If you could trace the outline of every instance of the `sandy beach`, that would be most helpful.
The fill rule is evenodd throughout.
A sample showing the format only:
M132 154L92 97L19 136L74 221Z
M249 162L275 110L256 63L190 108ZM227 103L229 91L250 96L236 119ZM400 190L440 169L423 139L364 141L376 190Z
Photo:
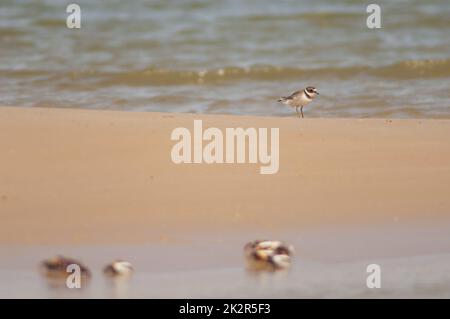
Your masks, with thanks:
M294 297L449 296L450 277L444 269L450 255L450 120L322 119L131 112L41 108L0 107L0 217L0 277L5 284L0 289L0 296L50 297L63 296L35 283L43 281L36 273L36 266L40 260L56 253L71 254L98 268L115 257L131 259L140 271L134 278L136 287L113 297ZM178 127L192 128L194 119L202 119L204 127L280 128L280 156L279 173L272 175L259 175L259 164L174 164L169 156L174 143L170 138L171 131ZM288 241L296 245L296 264L286 280L273 283L249 278L243 270L242 247L246 242L258 238L275 238ZM369 262L380 262L393 271L385 275L388 288L373 293L365 287L365 265ZM111 296L111 290L94 280L90 291L78 292L74 296L100 297ZM144 283L166 287L155 291ZM267 287L256 292L254 285ZM193 288L198 280L203 288Z
M2 0L0 34L2 44L0 58L0 298L333 298L450 298L450 36L449 1L384 1L380 4L354 1L309 0L213 1L209 0L155 1L26 1ZM83 279L81 290L66 286L67 266L82 265ZM257 264L264 272L249 271L248 264Z

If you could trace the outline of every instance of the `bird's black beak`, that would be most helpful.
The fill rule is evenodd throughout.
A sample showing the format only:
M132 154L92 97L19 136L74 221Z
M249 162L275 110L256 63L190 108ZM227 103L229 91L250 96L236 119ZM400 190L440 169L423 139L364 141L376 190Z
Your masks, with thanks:
M319 95L319 92L316 91L315 93L318 95Z

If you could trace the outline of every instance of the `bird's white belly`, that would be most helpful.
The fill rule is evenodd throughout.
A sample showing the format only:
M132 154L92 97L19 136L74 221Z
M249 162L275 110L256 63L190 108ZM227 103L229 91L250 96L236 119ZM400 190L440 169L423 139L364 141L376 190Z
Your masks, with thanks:
M311 102L312 100L313 99L309 99L304 95L300 97L293 100L293 106L303 106Z
M312 100L307 98L307 97L303 95L304 96L301 96L298 100L298 104L303 105L305 105L312 101Z

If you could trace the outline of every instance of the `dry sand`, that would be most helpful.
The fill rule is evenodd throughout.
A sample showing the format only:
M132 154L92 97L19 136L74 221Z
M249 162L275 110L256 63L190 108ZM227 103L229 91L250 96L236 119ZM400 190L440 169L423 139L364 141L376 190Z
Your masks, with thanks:
M308 259L312 262L369 260L375 258L398 258L437 255L450 254L450 120L320 119L157 113L2 107L0 111L0 255L7 267L3 269L3 278L9 277L15 269L34 270L35 262L53 252L71 252L101 265L120 252L127 257L148 266L147 270L191 270L187 286L199 279L191 269L241 269L241 249L245 241L260 237L275 237L288 240L301 247L297 257ZM280 127L280 171L274 175L259 175L259 164L174 164L169 154L175 142L170 140L171 131L177 127L193 128L193 119L203 119L203 127L257 127ZM255 296L248 286L221 291L209 286L219 296ZM205 296L208 290L191 294L178 289L176 294L168 288L160 294L137 293L131 296ZM278 296L289 297L304 296L285 292L296 290L291 286L281 287ZM218 272L207 276L224 277L229 284L231 275ZM23 290L13 288L14 280L9 279L10 289L20 296ZM182 251L188 261L180 262L175 256ZM447 283L448 277L436 279L438 284ZM403 297L412 292L403 286ZM157 266L152 259L164 260ZM159 277L167 288L172 286ZM141 257L146 252L152 252L151 256ZM327 290L329 296L337 295ZM106 296L99 293L91 296Z

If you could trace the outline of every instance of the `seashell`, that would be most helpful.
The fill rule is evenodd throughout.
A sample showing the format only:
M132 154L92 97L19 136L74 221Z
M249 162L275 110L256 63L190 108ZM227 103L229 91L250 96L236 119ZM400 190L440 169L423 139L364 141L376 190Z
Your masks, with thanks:
M293 247L280 241L258 240L248 243L244 247L244 252L247 264L247 269L257 271L261 270L272 271L280 270L289 268L291 263L291 257L293 253Z
M41 264L41 268L46 276L55 277L61 276L62 277L66 277L69 273L66 268L70 265L76 264L80 267L81 275L86 277L90 277L91 273L89 269L79 261L75 259L66 257L59 255L51 258L43 261Z
M108 265L103 269L104 274L112 277L119 276L128 276L132 274L134 270L132 264L126 261L121 260L117 260Z

